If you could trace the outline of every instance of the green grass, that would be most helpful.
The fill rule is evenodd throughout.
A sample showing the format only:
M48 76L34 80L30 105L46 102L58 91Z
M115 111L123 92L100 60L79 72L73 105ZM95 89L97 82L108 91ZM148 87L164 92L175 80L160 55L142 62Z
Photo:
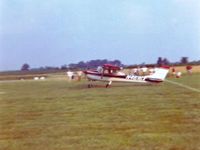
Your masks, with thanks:
M115 84L110 88L99 87L88 89L86 81L79 82L68 82L65 80L50 79L45 81L28 81L6 82L0 83L0 149L5 150L66 150L70 149L81 150L92 150L97 149L114 150L118 149L122 150L155 149L186 149L190 150L200 149L200 93L189 90L166 82L159 85L146 86L142 85L131 85ZM195 74L191 76L184 76L180 79L170 78L169 79L198 89L200 90L199 80L200 74Z

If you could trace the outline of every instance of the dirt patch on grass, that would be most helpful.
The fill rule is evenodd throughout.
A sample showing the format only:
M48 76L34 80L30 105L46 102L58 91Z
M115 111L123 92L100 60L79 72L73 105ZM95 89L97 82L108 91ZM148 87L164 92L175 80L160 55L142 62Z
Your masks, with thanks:
M179 71L183 73L186 73L186 71L187 73L186 66L177 66L175 67L174 67L177 72ZM200 71L200 65L194 65L196 66L192 66L192 72L195 73L199 73Z
M40 135L41 131L41 129L35 128L27 128L29 129L24 129L18 130L20 129L11 130L13 129L8 130L0 131L0 140L4 140L15 139L22 139L30 137L32 138Z
M17 114L18 119L19 118L22 118L26 120L33 120L37 118L38 117L42 116L42 113L40 112L35 112L29 111L31 112L21 112Z

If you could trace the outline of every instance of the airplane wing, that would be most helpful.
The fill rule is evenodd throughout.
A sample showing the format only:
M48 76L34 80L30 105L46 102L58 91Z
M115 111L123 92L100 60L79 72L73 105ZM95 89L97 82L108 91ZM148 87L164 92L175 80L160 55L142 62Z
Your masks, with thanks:
M103 67L104 69L115 70L120 70L122 69L118 66L113 65L109 64L104 64Z

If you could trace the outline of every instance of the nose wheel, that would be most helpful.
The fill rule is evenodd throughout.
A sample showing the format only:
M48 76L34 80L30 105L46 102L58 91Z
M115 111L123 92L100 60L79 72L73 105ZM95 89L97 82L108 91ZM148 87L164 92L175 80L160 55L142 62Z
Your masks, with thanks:
M107 88L112 84L112 80L111 82L110 80L108 84L106 84L106 88Z

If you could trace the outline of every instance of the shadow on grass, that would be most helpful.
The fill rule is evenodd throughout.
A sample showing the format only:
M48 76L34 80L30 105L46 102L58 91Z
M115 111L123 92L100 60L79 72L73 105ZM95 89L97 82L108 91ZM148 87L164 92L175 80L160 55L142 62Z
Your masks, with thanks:
M128 83L115 83L107 87L109 90L109 88L113 88L128 87L149 87L156 86L160 86L163 84L150 84L149 82L149 84L133 83L132 84ZM104 83L97 83L97 82L91 85L93 86L89 87L88 88L88 84L80 84L71 88L71 89L75 89L80 90L85 89L100 88L100 89L102 88L106 88L106 82Z

